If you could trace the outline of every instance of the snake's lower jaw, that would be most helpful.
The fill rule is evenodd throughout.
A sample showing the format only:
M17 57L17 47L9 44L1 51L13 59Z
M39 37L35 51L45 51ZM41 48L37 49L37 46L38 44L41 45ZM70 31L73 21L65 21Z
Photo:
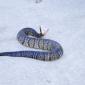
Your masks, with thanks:
M48 29L42 34L45 35L48 33L49 29Z
M45 36L49 30L48 28L45 32L42 32L42 29L40 25L40 34L42 34L42 36Z

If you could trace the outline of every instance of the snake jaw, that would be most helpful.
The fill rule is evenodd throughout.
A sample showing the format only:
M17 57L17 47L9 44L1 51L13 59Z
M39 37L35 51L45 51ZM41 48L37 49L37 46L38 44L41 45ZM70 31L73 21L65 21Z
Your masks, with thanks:
M45 36L49 30L48 28L45 32L42 33L42 30L40 25L40 34L43 36Z
M49 30L48 28L43 34L44 35L46 35Z

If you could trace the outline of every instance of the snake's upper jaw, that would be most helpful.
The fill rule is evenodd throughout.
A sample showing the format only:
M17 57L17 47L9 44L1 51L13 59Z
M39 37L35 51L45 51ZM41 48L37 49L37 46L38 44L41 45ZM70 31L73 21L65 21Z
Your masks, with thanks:
M42 33L42 30L40 25L40 34L41 36L45 36L49 30L48 28L45 32Z
M43 34L46 35L49 30L48 28Z

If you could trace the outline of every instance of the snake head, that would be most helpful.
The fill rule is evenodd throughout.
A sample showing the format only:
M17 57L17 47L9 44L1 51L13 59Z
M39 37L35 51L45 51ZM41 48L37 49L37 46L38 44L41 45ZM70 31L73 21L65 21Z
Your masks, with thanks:
M42 32L41 25L40 28L40 33L39 33L41 37L45 36L47 34L48 30L48 28L43 34Z

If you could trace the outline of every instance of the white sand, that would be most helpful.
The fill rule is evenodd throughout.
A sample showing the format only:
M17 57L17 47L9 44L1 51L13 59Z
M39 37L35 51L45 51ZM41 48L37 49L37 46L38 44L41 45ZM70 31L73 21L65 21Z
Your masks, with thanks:
M45 30L49 27L49 31L47 35L46 34L46 38L52 39L59 42L63 47L64 51L64 55L58 60L50 62L45 62L28 58L17 58L5 56L4 57L0 56L0 85L85 85L85 1L83 0L44 0L40 3L36 4L35 1L36 0L0 0L0 52L8 51L23 50L29 50L29 48L27 48L19 44L16 39L17 32L21 29L25 27L31 27L39 31L39 25L42 25L44 31Z

